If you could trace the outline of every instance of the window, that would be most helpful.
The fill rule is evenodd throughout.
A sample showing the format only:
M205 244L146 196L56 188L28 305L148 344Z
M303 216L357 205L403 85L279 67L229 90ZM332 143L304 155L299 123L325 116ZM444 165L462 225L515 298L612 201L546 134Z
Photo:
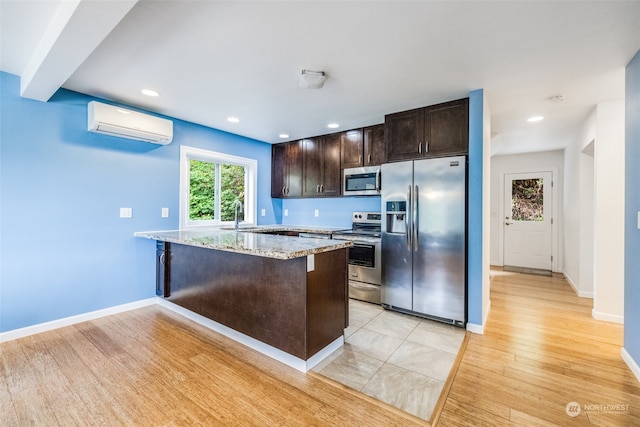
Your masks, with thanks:
M254 224L256 215L257 161L255 160L191 147L181 146L180 151L180 228L187 228L228 224L232 224L235 219L236 208L238 207L238 220L244 224Z
M532 179L512 180L512 203L511 201L512 211L511 216L513 221L544 221L543 205L544 189L544 182L543 178L536 178Z

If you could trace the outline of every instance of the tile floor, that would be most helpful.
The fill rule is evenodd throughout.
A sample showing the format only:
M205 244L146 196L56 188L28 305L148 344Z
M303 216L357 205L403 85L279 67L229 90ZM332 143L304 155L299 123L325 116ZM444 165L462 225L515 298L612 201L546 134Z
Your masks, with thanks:
M408 315L384 310L381 306L350 299L350 326L345 331L345 345L316 366L313 371L421 418L429 419L451 369L465 334L464 329Z

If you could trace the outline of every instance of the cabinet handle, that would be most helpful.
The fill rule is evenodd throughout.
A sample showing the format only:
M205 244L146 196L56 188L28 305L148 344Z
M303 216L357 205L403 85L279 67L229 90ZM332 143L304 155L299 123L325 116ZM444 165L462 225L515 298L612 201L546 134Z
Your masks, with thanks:
M285 189L285 195L288 195L289 193L289 187L287 186L285 187L286 191Z
M320 185L320 193L322 194L324 192L324 188L323 185L324 184Z
M358 164L361 164L362 158L362 157L360 154L358 157Z
M420 142L419 145L419 154L422 154L422 142Z
M370 153L368 156L368 164L370 164L372 159L372 157Z
M283 196L286 195L286 186L284 186L283 185L282 190L281 192Z
M320 192L320 185L317 185L316 192L318 195Z

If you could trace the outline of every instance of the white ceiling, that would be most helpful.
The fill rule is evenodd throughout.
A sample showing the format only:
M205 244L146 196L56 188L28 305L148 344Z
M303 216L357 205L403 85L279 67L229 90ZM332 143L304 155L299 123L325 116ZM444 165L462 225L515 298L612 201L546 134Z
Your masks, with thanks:
M484 88L491 112L492 154L502 154L562 149L577 132L577 128L597 103L624 99L624 67L640 48L640 1L270 1L166 1L130 0L32 1L0 0L1 43L0 70L21 76L22 92L25 97L46 100L61 87L272 143L279 142L278 133L289 133L289 140L332 132L325 125L336 121L342 130L383 122L385 114L468 96L470 90ZM298 77L302 69L323 70L329 75L323 90L299 89ZM142 88L156 89L162 96L150 99L139 93ZM544 115L546 120L532 125L524 120L531 115ZM563 103L550 103L547 98L561 94L567 98ZM240 123L232 124L226 120L230 116L240 117Z

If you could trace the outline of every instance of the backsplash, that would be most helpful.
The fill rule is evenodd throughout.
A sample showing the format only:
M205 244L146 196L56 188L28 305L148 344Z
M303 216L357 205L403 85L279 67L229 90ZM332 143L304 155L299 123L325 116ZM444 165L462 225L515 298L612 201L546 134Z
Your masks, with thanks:
M364 196L362 197L320 198L290 199L284 199L282 202L282 224L287 225L309 225L350 228L352 223L351 216L352 212L357 211L380 211L380 205L381 201L379 196ZM314 216L317 209L318 217Z

